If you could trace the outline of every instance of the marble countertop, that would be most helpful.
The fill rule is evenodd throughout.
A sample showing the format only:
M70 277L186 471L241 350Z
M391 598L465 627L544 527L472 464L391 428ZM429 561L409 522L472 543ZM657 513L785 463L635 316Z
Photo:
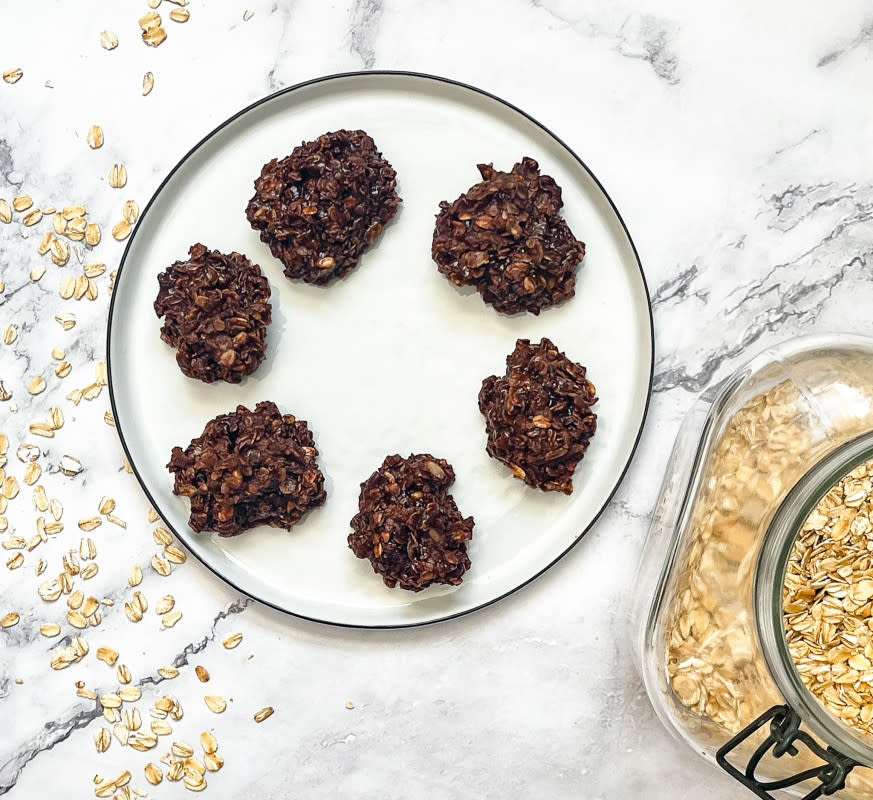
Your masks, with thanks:
M226 766L208 779L207 796L516 798L738 798L744 791L673 738L657 721L634 668L625 611L648 522L679 423L698 392L760 348L805 332L870 332L873 240L873 121L873 20L868 3L846 1L837 15L815 2L711 3L569 0L409 0L190 2L187 23L169 21L170 3L160 5L168 39L155 49L141 43L137 22L147 4L57 1L6 7L0 34L0 70L23 69L18 83L0 82L0 198L29 193L40 208L82 203L104 234L87 259L106 263L107 273L95 278L96 300L60 300L63 272L35 250L50 222L0 224L0 331L17 324L16 341L0 345L0 379L12 398L0 403L0 428L10 441L6 470L21 486L5 511L6 538L34 535L37 516L16 450L22 441L38 444L46 498L61 500L65 527L32 550L4 550L4 561L22 552L23 566L0 570L0 615L19 613L19 623L0 632L0 792L18 800L62 789L70 796L93 797L93 777L132 772L132 783L156 798L187 795L176 783L149 787L142 770L153 756L113 743L104 754L95 751L94 736L107 727L94 700L76 695L76 681L99 694L116 690L116 671L94 657L98 647L113 647L147 697L173 694L185 709L173 736L196 745L200 730L213 730ZM284 616L241 596L191 558L162 578L148 564L157 551L145 499L124 467L121 446L104 417L110 403L100 381L110 278L124 247L109 234L128 198L144 206L166 173L195 141L236 110L281 87L319 75L363 68L416 70L459 79L500 95L544 122L584 158L607 188L635 238L650 286L656 327L656 371L650 416L635 460L609 510L573 552L531 585L492 607L444 624L396 632L334 629ZM51 655L72 636L64 600L42 602L35 588L61 571L61 557L88 535L96 545L99 573L76 587L115 604L101 606L102 623L81 633L92 652L65 670L50 670ZM153 608L134 625L121 608L132 596L127 572L142 567L141 591ZM96 515L102 497L113 497L117 519L84 534L75 522ZM52 439L32 436L27 426L48 420L51 407L61 409L65 420ZM183 616L166 631L152 609L169 593ZM213 715L201 700L207 692L233 699L224 715ZM123 190L107 186L111 164L124 163L129 177ZM58 469L64 454L81 459L83 472L71 477ZM91 151L85 139L90 125L101 124L106 143ZM52 348L62 348L71 373L58 379ZM120 43L111 53L99 45L101 30L115 31ZM54 318L57 312L75 313L76 326L66 332ZM74 404L66 395L89 386L95 398ZM140 89L145 71L154 73L154 90L145 98ZM266 705L276 714L256 726L251 715ZM221 642L236 631L244 635L240 646L226 650ZM40 636L43 623L60 624L61 637ZM33 397L26 387L40 375L48 388ZM199 684L194 665L207 667L211 681ZM178 678L160 676L161 664L178 667ZM28 275L41 264L47 273L35 282Z

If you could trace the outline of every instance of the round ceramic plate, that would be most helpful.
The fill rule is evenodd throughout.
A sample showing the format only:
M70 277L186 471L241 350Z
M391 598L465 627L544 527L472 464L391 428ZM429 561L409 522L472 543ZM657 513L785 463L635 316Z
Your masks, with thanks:
M371 627L409 626L445 619L487 605L526 584L566 553L589 529L615 491L629 463L643 424L651 387L653 340L648 293L636 252L618 212L592 173L559 139L521 111L487 93L443 79L404 73L358 73L319 79L280 92L238 113L199 143L168 176L144 212L127 247L113 293L108 336L109 385L117 427L132 467L156 510L196 557L237 589L288 613L329 623ZM588 249L578 273L575 298L538 315L500 316L474 292L458 290L439 274L429 252L438 202L452 200L480 179L476 163L490 162L503 171L528 155L563 188L565 220ZM290 281L244 217L261 165L328 130L364 128L397 172L401 210L352 273L325 289ZM232 539L188 529L188 500L174 496L166 465L173 445L186 446L214 416L267 399L307 422L314 433L328 498L325 506L310 512L291 532L262 526ZM597 433L575 474L572 496L530 489L485 453L485 430L476 399L483 377L501 373L518 337L537 341L547 335L572 359L586 366L599 395ZM448 459L458 475L451 491L462 513L476 518L469 553L472 565L460 587L432 587L419 593L387 588L366 561L355 558L346 543L361 484L389 454L425 453ZM241 384L205 384L182 375L174 351L159 339L160 323L153 310L158 274L198 242L225 252L239 250L259 265L271 284L273 311L265 363Z

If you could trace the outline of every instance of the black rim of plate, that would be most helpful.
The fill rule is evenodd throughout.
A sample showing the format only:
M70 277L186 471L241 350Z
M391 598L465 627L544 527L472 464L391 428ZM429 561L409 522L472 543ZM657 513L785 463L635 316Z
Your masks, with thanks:
M371 629L395 629L419 627L446 621L470 614L498 602L532 583L567 555L586 535L598 521L621 485L636 453L650 408L654 370L654 327L650 293L637 249L621 214L602 184L582 159L559 137L536 119L511 103L487 91L456 80L430 74L399 70L374 70L337 73L310 79L277 91L249 105L225 120L194 145L175 165L157 188L140 216L141 222L166 185L185 162L204 144L238 118L278 97L314 85L341 79L378 76L414 78L441 83L467 90L501 104L530 121L560 145L582 168L599 189L614 213L631 248L642 281L648 314L651 355L645 405L636 436L627 461L615 485L586 528L552 561L532 576L500 595L474 607L428 620L405 623L369 625L322 619L286 609L260 597L224 576L188 547L185 538L170 523L166 523L191 554L212 573L241 593L273 609L298 618L337 627ZM117 411L112 374L111 345L113 315L116 309L117 288L112 295L107 323L106 358L110 402L121 444L134 475L153 508L165 518L140 474L130 452ZM127 243L117 271L115 286L119 286L130 249L141 226L137 224Z

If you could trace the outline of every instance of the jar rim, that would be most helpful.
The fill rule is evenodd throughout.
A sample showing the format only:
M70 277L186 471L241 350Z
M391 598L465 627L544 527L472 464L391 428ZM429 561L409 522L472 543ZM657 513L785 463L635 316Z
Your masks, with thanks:
M789 652L783 620L783 589L790 553L805 521L828 492L850 472L873 457L873 431L869 431L841 445L823 457L806 472L786 496L775 512L767 529L757 562L753 586L756 626L760 647L772 679L786 703L797 711L803 722L816 737L862 764L873 767L873 737L865 737L842 722L822 705L802 681Z

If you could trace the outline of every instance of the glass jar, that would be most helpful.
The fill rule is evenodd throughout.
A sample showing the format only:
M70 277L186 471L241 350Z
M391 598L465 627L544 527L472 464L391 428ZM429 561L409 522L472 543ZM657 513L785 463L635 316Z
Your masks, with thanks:
M782 789L803 797L873 798L873 739L851 724L855 708L841 710L843 717L825 707L805 685L789 651L783 620L783 588L789 556L798 534L819 502L843 476L873 457L873 340L847 335L800 338L762 352L726 380L704 393L687 416L674 448L643 553L638 583L636 653L649 697L662 722L701 755L712 760L763 799Z

